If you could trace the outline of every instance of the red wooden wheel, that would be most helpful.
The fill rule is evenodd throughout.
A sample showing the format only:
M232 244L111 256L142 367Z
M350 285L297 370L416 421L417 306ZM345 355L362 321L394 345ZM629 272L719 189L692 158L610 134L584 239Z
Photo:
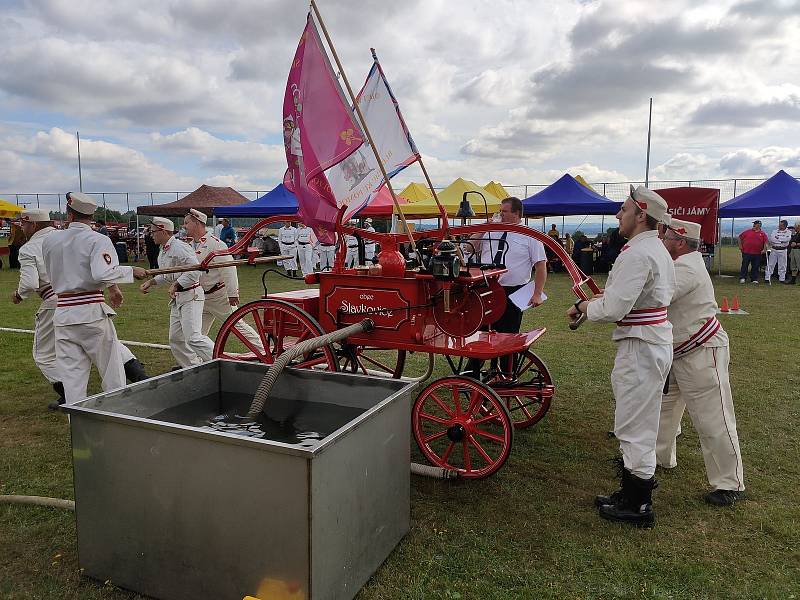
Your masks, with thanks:
M381 374L386 374L395 379L402 377L406 359L406 350L380 348L350 344L344 344L337 352L340 370L344 372L367 374L371 371L375 371Z
M229 316L221 326L215 342L214 357L219 358L272 364L277 356L303 340L321 335L325 333L317 321L305 311L295 305L285 301L274 299L262 299L241 306ZM332 371L338 371L338 365L333 348L328 345L296 359L290 366L304 368L320 366ZM257 333L260 344L251 339L241 330L245 324Z
M457 470L462 478L482 479L496 472L506 461L510 453L513 440L513 425L507 409L495 392L477 380L459 376L450 376L433 381L418 397L412 410L412 425L415 438L420 450L431 463L443 468Z
M533 425L542 419L549 409L555 390L550 373L543 361L532 352L526 350L517 357L519 363L513 379L501 376L496 377L487 383L504 402L512 418L514 427L518 429L523 429Z

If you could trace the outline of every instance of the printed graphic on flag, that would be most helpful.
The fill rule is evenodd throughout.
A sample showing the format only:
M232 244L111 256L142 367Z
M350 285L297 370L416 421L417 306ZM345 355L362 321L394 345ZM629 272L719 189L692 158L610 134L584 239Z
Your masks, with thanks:
M379 64L374 63L363 87L357 97L360 110L390 178L417 159L417 151L400 113L398 106ZM344 217L344 221L366 206L385 182L374 153L365 140L364 144L340 163L328 170L326 174L338 206L348 205Z

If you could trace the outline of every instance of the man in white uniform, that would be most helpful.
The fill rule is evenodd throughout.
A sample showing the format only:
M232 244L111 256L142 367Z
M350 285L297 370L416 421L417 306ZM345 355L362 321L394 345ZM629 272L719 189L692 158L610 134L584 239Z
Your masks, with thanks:
M117 283L132 283L134 278L140 279L146 276L145 270L139 267L120 266L114 246L109 238L92 230L90 223L98 204L89 196L79 192L67 193L67 229L50 232L42 241L42 254L45 272L49 275L52 290L58 297L53 317L57 369L63 384L66 404L72 404L86 397L87 385L92 363L96 366L101 377L104 392L126 385L124 364L125 360L111 318L116 314L113 309L122 305L123 297ZM108 289L110 306L105 303L103 289Z
M204 293L200 283L200 270L171 274L160 274L142 284L139 289L146 294L151 286L170 283L170 315L169 338L170 348L179 366L183 368L211 360L214 346L213 342L201 332ZM171 220L154 216L151 227L154 241L162 247L158 259L159 268L166 268L175 266L196 265L198 261L192 246L174 237L174 225Z
M366 239L364 240L365 246L365 259L367 263L372 263L375 255L376 242L374 240ZM372 218L367 218L364 222L365 225L364 230L373 233L376 231L372 225Z
M335 260L336 248L336 244L324 244L320 241L318 244L317 250L319 254L319 265L320 271L328 271L332 270Z
M729 339L716 316L717 310L713 286L699 251L701 225L674 219L663 235L663 243L674 260L676 289L667 313L672 324L674 341L673 362L661 408L656 454L658 465L667 468L676 468L676 437L683 411L687 408L699 437L709 483L714 489L704 497L708 503L719 506L728 506L744 496L743 470L728 370L729 362Z
M21 225L28 240L19 251L20 271L20 278L18 287L12 295L12 300L16 305L36 293L42 300L40 307L36 314L33 345L33 357L37 366L59 396L57 401L50 403L49 408L53 410L65 402L64 389L57 367L53 318L57 302L57 295L53 291L46 271L42 254L42 246L45 238L54 231L49 213L46 209L28 209L21 214ZM147 378L143 366L126 346L120 344L126 377L131 381L139 381Z
M349 234L344 236L344 241L346 245L346 251L344 268L353 268L358 265L358 239L353 235ZM347 224L352 227L356 226L355 222L351 221Z
M286 255L292 257L281 261L282 265L286 271L288 275L292 277L296 276L297 266L297 229L293 227L292 223L287 221L279 231L278 239L281 255Z
M50 285L44 266L42 255L42 245L45 237L55 230L48 211L44 209L30 209L22 212L20 217L22 228L28 240L19 250L20 274L18 287L12 295L12 301L17 304L37 294L42 300L35 317L35 323L33 345L33 358L39 369L59 396L59 400L64 398L64 390L58 370L55 349L55 338L53 324L53 316L56 308L57 298Z
M313 247L315 240L311 229L307 227L304 223L299 222L296 234L297 251L300 267L304 275L314 272L313 265Z
M771 250L769 254L765 271L765 282L771 285L771 277L777 264L779 282L785 283L785 279L787 267L787 258L789 245L792 235L789 229L787 220L781 220L777 229L773 230L768 237Z
M225 321L239 303L239 289L236 267L210 269L206 272L201 272L199 281L204 293L201 333L206 337L215 320ZM220 250L227 251L228 246L218 238L206 233L207 215L197 210L191 209L184 219L184 226L188 236L185 241L191 245L195 252L197 263L203 262L210 253ZM258 333L246 323L241 322L235 327L263 353L263 346ZM212 259L213 264L227 263L233 260L231 255L227 254Z
M620 234L628 239L610 272L604 292L588 301L578 301L567 313L568 318L575 319L583 312L590 321L617 323L611 339L616 342L617 350L611 381L616 404L614 433L619 441L623 461L620 472L622 488L609 496L598 496L595 501L601 517L609 520L630 523L640 527L652 527L655 520L652 504L652 491L655 487L656 447L662 390L672 361L672 327L667 318L667 308L672 298L675 286L675 275L672 259L658 236L657 225L669 221L666 202L657 194L642 186L634 190L632 185L630 195L617 214Z

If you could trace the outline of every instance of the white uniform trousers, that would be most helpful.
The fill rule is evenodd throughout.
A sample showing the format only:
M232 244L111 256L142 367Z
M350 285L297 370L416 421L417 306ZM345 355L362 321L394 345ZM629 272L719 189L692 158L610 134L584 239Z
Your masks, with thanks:
M311 244L302 244L298 243L297 250L300 266L301 269L304 275L314 272L313 265L313 248Z
M371 263L375 255L375 251L376 245L375 243L365 243L365 258L368 263Z
M619 441L625 467L637 477L647 479L654 475L656 464L656 448L661 400L664 383L669 371L672 358L672 346L648 343L638 338L625 338L618 341L615 361L611 376L612 388L616 402L614 433Z
M227 295L226 288L224 287L210 294L206 295L203 303L202 318L202 326L201 331L203 336L207 336L216 318L224 322L233 311L235 307L231 306ZM246 339L263 352L263 345L260 337L258 333L241 319L235 328L246 337Z
M55 328L55 347L59 368L60 379L64 386L66 404L72 404L87 397L87 386L92 364L96 366L102 381L102 388L105 392L126 386L126 381L120 346L114 326L110 316L93 322L59 326Z
M765 273L765 280L769 281L777 265L779 281L784 282L787 268L787 249L781 250L771 250L768 257Z
M699 437L709 483L715 489L744 491L743 469L737 432L733 401L728 372L729 360L729 347L701 347L673 362L670 376L669 391L662 399L662 404L657 449L657 461L660 466L671 468L676 467L676 433L685 408L687 408Z
M170 314L169 343L171 351L179 366L186 368L212 359L214 343L202 333L203 292L199 290L190 290L177 293L178 301L174 300L170 303ZM188 299L180 298L185 295Z
M288 271L291 270L297 270L297 262L296 258L297 254L297 249L296 244L289 244L279 243L280 251L282 255L287 255L291 257L290 259L285 259L281 262L284 269Z
M319 245L320 265L320 271L327 271L332 269L335 261L335 253L336 249L335 245Z
M42 309L37 312L35 316L35 323L33 345L32 352L34 360L37 366L49 383L55 383L61 380L56 356L55 341L55 334L53 320L55 309Z
M347 249L345 261L345 268L352 268L358 265L358 247L348 247Z
M56 344L55 331L53 323L54 310L42 310L36 314L33 347L33 357L39 369L48 381L52 383L61 381L61 376L56 355ZM123 366L136 356L124 345L118 341L118 346Z

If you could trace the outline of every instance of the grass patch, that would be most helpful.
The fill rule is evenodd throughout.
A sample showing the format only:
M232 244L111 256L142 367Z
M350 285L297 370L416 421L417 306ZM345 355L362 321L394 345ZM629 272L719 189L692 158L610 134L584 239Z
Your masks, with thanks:
M511 457L502 470L486 481L450 483L412 478L412 530L358 596L361 600L395 598L512 598L785 599L800 596L800 510L795 496L800 486L800 452L798 388L800 373L795 355L800 286L739 286L737 278L714 278L718 297L738 295L748 317L721 317L731 340L731 373L749 500L731 509L714 509L701 501L707 486L697 435L686 418L678 450L678 469L656 473L662 484L654 496L658 523L652 531L634 530L599 520L592 505L593 494L613 490L612 469L607 461L616 451L616 443L605 436L614 419L609 377L614 353L609 326L586 325L576 332L569 332L563 315L572 300L566 276L557 273L547 280L548 303L526 315L524 327L545 326L549 331L533 349L548 363L558 389L551 410L537 426L517 433ZM44 409L54 395L32 362L30 335L0 332L0 492L73 498L67 417ZM73 514L53 509L0 505L0 598L127 599L139 596L79 575ZM127 298L115 322L121 339L167 343L168 305L163 292L142 296L134 286L123 286ZM3 304L0 327L32 328L35 302L14 306L7 299L17 282L17 272L0 271ZM152 375L168 370L174 363L169 351L133 348ZM260 270L240 269L243 300L261 297ZM735 250L725 248L730 273L739 267ZM270 291L289 289L296 284L276 277ZM90 393L100 391L95 375L90 382ZM446 374L444 361L438 361L436 376ZM421 370L421 356L413 355L414 367Z

